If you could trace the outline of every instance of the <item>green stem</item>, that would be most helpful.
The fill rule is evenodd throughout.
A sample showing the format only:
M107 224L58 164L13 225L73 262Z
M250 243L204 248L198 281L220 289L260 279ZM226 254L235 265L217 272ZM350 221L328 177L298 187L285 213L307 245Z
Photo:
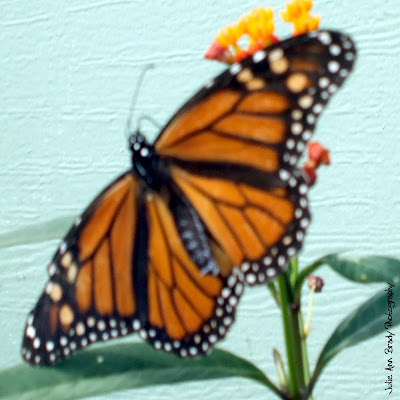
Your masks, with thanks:
M298 257L294 257L290 259L289 264L289 268L290 274L289 272L291 287L294 287L298 276Z
M303 361L301 341L301 332L299 324L298 309L294 307L294 295L290 280L287 274L283 273L278 279L279 290L280 294L280 300L283 324L287 357L289 377L289 392L292 398L296 400L301 398L301 393L305 385L305 381L303 367Z

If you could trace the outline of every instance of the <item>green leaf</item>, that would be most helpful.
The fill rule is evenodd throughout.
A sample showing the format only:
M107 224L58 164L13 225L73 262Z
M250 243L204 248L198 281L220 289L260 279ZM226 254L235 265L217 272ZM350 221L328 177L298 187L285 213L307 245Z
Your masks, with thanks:
M392 258L379 256L374 256L357 258L347 257L340 254L331 254L319 260L322 264L327 264L344 277L350 280L361 283L384 282L388 282L394 284L400 284L400 260Z
M3 248L15 246L61 238L65 235L72 224L74 220L75 216L64 216L40 223L26 226L26 227L13 231L5 233L0 235L0 248Z
M227 352L215 349L210 356L195 360L183 360L173 355L155 351L152 347L144 343L120 343L115 345L78 353L69 359L53 367L31 367L27 365L20 365L0 371L0 398L10 400L25 400L32 399L51 400L55 399L62 400L73 399L107 393L118 390L130 389L158 384L166 384L197 380L214 379L229 377L238 377L249 378L266 386L277 392L278 390L259 369L247 361Z
M353 346L361 342L370 338L379 333L391 331L392 327L400 323L400 305L393 308L389 307L388 302L399 298L400 294L400 287L396 286L391 288L392 297L389 297L390 287L388 284L384 289L366 302L348 316L336 329L326 344L319 357L311 381L311 386L313 386L324 368L332 358L342 350L348 347ZM391 314L391 323L385 325L388 320L389 314Z
M344 277L355 282L363 283L384 282L389 282L395 284L400 284L400 260L388 257L379 256L359 257L346 257L341 253L337 253L322 257L303 269L299 274L296 282L294 291L295 295L295 304L299 304L301 292L301 288L304 282L310 274L314 273L314 271L324 265L328 265L337 272Z

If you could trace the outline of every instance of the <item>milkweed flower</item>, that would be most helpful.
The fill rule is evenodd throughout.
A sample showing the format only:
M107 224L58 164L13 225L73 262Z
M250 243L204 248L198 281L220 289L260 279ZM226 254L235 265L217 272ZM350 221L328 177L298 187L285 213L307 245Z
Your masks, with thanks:
M319 167L321 164L324 165L330 165L330 159L329 150L321 145L319 142L311 142L309 145L308 149L309 159L310 160L314 163L315 163L315 167Z
M309 275L307 279L307 285L309 289L315 291L316 293L321 292L324 285L324 282L322 278L318 276L313 275Z
M303 166L303 170L308 177L309 181L309 186L313 186L315 184L317 177L316 170L322 165L330 165L330 159L329 150L321 145L319 142L311 142L308 148L308 158Z
M207 59L213 60L217 60L224 63L229 64L233 64L234 62L234 57L233 53L229 50L229 48L223 46L219 41L215 40L214 39L207 49L204 57Z
M205 53L205 58L216 60L231 64L241 60L246 57L263 48L279 41L274 35L273 11L272 8L255 8L249 13L241 17L237 22L220 29L215 38ZM238 42L244 37L248 38L247 48L243 48Z
M285 21L293 24L293 36L303 34L318 28L320 20L320 15L313 16L309 14L312 6L312 0L294 0L290 3L287 3L285 10L280 11L281 18Z
M236 23L221 28L206 51L205 58L220 61L229 64L240 61L259 50L278 42L280 41L274 33L274 17L272 8L263 8L259 7L242 16ZM298 35L318 28L320 20L320 16L311 16L310 12L312 5L312 0L294 0L286 5L286 9L281 11L280 14L283 20L293 24L293 36ZM244 37L247 38L247 47L239 43Z

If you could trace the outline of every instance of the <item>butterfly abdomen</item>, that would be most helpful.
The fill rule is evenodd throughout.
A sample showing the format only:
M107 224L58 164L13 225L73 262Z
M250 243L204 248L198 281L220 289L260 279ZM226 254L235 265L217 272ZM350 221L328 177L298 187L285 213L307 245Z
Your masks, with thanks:
M190 257L198 266L202 274L210 274L217 275L219 271L218 266L213 256L206 232L206 229L200 218L190 203L181 191L177 187L176 189L177 193L173 193L171 200L170 206L176 221L177 221L177 228L183 244Z

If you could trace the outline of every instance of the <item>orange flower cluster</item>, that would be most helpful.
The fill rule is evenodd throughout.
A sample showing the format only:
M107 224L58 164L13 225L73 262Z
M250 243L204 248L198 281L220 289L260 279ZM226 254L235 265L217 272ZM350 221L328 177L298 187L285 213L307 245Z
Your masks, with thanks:
M310 12L312 5L312 0L293 0L292 2L286 4L286 10L280 11L281 18L285 21L293 24L293 36L299 35L317 29L319 25L320 20L320 16L311 16L309 12Z
M205 58L220 61L229 64L239 61L263 48L279 41L279 40L274 34L274 18L272 8L255 8L249 13L243 16L235 23L222 28L218 33L206 52ZM293 35L304 33L318 28L320 16L311 16L309 12L312 6L312 0L294 0L286 5L286 9L280 12L283 21L293 23ZM242 47L239 42L243 37L247 37L248 41L247 48Z
M274 29L273 18L273 12L272 8L255 8L249 13L241 17L238 22L225 27L220 30L206 52L205 57L209 59L215 59L230 64L239 61L260 49L277 42L278 40L273 34ZM245 35L248 39L248 45L247 49L242 48L238 42Z

